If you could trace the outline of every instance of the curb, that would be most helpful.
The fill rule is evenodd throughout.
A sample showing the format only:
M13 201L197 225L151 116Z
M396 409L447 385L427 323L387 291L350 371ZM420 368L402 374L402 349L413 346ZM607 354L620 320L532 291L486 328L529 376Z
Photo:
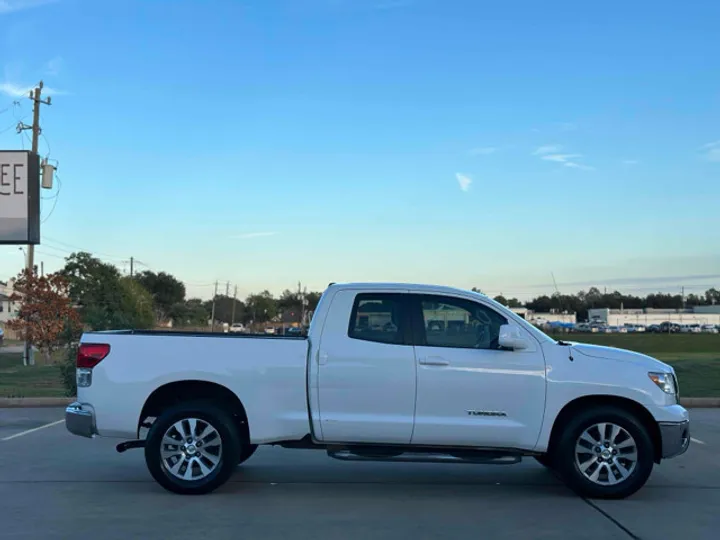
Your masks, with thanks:
M0 408L27 408L60 407L64 407L75 401L76 398L68 397L63 398L49 397L38 397L36 398L0 398Z
M73 397L55 398L51 397L39 398L0 398L0 408L24 408L65 407L77 399ZM720 397L687 397L685 398L680 398L680 405L689 408L720 408Z
M720 407L720 397L705 397L695 398L691 397L683 398L681 397L679 401L682 406L689 408L713 408Z

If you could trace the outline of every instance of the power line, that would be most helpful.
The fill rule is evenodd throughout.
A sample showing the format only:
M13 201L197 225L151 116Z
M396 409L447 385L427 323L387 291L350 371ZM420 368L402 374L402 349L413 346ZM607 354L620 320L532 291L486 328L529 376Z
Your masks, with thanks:
M42 219L41 224L46 222L52 215L55 210L58 201L62 186L62 183L59 177L56 175L55 177L58 183L58 188L56 193L53 197L45 198L45 200L54 199L52 207L50 211L44 219Z
M44 238L56 244L70 248L70 250L67 250L70 254L71 250L78 250L86 252L91 254L100 256L111 259L115 259L121 261L129 259L125 257L119 257L98 251L92 251L77 245L72 244L46 236Z
M72 249L87 253L93 256L105 257L113 260L109 264L115 265L120 263L129 264L131 258L134 263L145 267L153 271L151 266L133 257L127 258L112 256L98 252L94 252L80 246L57 240L49 237L45 237L46 240L50 240L51 244L43 241L42 247L52 249L60 252L69 254L73 253ZM214 287L216 282L191 282L180 279L177 279L186 286L195 287ZM60 255L49 253L45 253L50 256L60 258L66 258ZM65 247L60 247L52 244L58 244Z

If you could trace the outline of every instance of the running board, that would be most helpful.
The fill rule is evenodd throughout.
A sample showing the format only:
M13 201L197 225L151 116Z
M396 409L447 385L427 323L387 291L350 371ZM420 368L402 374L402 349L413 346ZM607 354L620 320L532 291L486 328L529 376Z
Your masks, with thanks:
M131 440L120 443L116 446L116 450L118 453L122 453L130 449L137 448L144 448L146 440Z
M362 455L348 450L328 451L328 456L334 459L345 461L388 462L411 463L446 463L469 464L500 465L510 465L520 463L523 458L519 455L499 455L495 453L471 452L459 452L455 455L443 453L407 452L397 455L368 454Z

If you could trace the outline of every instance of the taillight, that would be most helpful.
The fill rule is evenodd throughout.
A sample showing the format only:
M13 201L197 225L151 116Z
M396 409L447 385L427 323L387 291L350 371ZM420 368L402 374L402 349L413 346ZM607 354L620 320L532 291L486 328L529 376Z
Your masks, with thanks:
M87 368L92 369L104 359L110 353L110 345L108 344L83 343L79 347L77 355L76 368Z

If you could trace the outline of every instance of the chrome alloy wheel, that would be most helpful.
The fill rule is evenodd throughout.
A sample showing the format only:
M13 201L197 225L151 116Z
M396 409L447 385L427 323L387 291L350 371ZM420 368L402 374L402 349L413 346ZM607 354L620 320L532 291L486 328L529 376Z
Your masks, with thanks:
M598 423L589 427L581 434L576 443L575 454L575 461L579 470L587 479L596 484L604 486L610 486L618 484L626 480L636 468L638 459L638 449L634 439L627 430L613 423Z
M176 422L166 431L162 439L160 450L164 468L172 475L182 480L193 481L204 479L215 471L222 456L222 440L218 431L207 421L194 418L187 418Z

